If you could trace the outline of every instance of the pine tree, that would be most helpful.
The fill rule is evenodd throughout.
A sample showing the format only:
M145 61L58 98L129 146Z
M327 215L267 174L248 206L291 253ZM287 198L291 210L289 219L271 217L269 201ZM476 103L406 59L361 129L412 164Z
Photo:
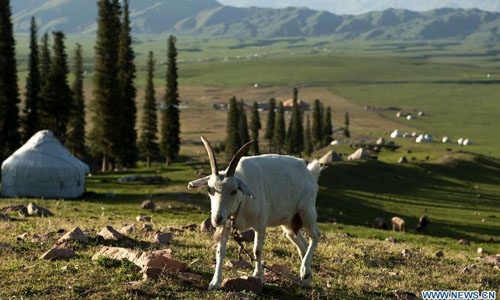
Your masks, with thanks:
M243 145L250 141L250 137L249 135L247 117L246 112L243 101L238 102L239 116L239 121L238 126L240 141L242 145Z
M0 162L4 159L18 148L20 141L19 125L20 125L18 105L19 101L18 80L15 53L15 42L13 34L13 27L11 17L11 10L9 0L0 0Z
M177 58L176 39L174 36L170 36L168 40L168 63L166 85L165 104L165 108L163 112L163 118L160 149L162 154L166 159L166 164L168 164L178 157L180 148L180 128L179 103Z
M73 103L68 128L68 137L66 141L66 145L74 155L82 159L85 154L85 104L83 86L83 80L84 74L82 58L82 47L77 42L74 54L74 65L73 69L74 79L72 86Z
M278 106L278 109L276 117L276 122L274 127L273 138L272 140L274 149L276 151L280 154L284 146L286 138L285 116L284 115L284 107L282 102L280 102Z
M109 162L116 158L115 154L116 146L119 142L119 135L121 126L120 121L119 110L117 112L119 95L117 74L118 72L117 60L118 56L118 46L119 42L117 33L120 27L119 12L119 4L118 0L99 0L97 4L99 8L97 26L98 26L97 33L95 51L94 86L94 98L92 104L92 120L93 126L89 136L92 154L102 157L102 172L108 169Z
M287 152L292 155L299 155L304 149L304 143L302 115L302 109L298 101L298 92L297 88L294 88L293 97L293 105L291 118L288 131L286 144Z
M275 123L276 114L275 109L276 111L276 100L272 97L269 101L269 111L266 126L265 139L268 140L269 146L269 152L272 152L272 141Z
M26 82L25 105L23 111L22 127L23 137L23 141L26 141L33 135L41 129L40 124L38 107L39 108L41 103L40 98L40 91L41 89L40 82L39 59L37 29L36 21L32 16L30 30L30 51L28 67L29 73Z
M262 126L261 125L259 113L258 108L258 103L254 102L252 109L250 124L251 132L251 138L254 142L252 144L251 149L254 155L258 155L260 154L259 147L259 130L260 130Z
M324 145L329 145L332 141L333 129L331 115L331 108L329 107L327 107L324 124L323 133Z
M42 125L44 129L52 130L57 138L64 144L67 136L67 128L72 107L72 94L68 82L68 74L69 72L64 42L65 36L61 31L53 32L54 43L53 46L53 56L49 73L47 77L47 81L41 91L41 96L43 103L41 114L43 120Z
M151 161L158 153L159 147L157 141L157 113L154 84L153 82L154 78L154 64L155 64L153 52L150 52L148 61L146 85L145 96L145 102L143 107L142 130L140 141L140 147L141 155L146 158L146 164L148 168L151 167Z
M42 89L45 84L46 84L48 73L49 75L51 62L51 57L49 41L49 37L48 33L45 33L42 38L41 40L40 51L39 68L40 72L40 85Z
M345 115L344 126L344 136L347 138L351 137L350 136L349 126L350 124L349 114L347 111Z
M136 124L137 112L136 104L135 100L136 96L136 90L134 83L136 69L134 63L135 55L132 46L131 30L129 16L129 1L125 0L123 4L123 19L120 32L119 41L118 64L119 69L118 76L120 97L121 123L119 144L117 146L117 154L120 165L127 167L134 166L138 156Z
M311 137L311 129L309 116L307 116L306 123L306 127L304 137L305 135L305 147L304 154L308 157L310 157L313 151L313 145Z
M322 147L323 140L323 136L324 130L323 132L324 125L323 127L322 109L322 105L319 99L316 99L314 103L313 109L312 122L311 137L313 144L316 149L318 149Z
M242 144L240 139L239 130L239 111L237 102L236 97L232 97L230 100L226 128L226 132L227 134L225 144L225 154L227 159L231 159L237 151L241 148Z

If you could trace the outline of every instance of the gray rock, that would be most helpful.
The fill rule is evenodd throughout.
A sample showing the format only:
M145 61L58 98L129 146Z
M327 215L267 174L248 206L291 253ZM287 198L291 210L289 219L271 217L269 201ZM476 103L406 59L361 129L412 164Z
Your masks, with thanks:
M208 218L201 223L199 227L201 232L213 232L215 231L215 227L212 225L211 220L212 219Z
M133 234L131 233L135 232L135 226L132 224L128 225L126 225L122 227L119 231L121 234L126 235Z
M173 237L173 234L171 233L164 233L158 232L153 235L153 241L158 244L164 245L168 245Z
M123 239L124 238L122 234L117 231L112 227L110 226L105 226L98 234L98 236L100 236L105 240L111 240L118 241Z
M51 260L60 259L67 259L71 258L75 256L75 252L71 249L65 248L52 248L43 254L40 258L41 259Z
M227 291L238 292L246 291L251 292L258 294L262 291L263 287L263 283L261 279L257 277L247 276L237 278L229 278L224 280L222 284L222 288Z
M58 243L61 243L69 241L78 241L83 243L87 243L88 241L88 239L83 232L79 227L75 227L75 228L65 234L60 238L59 237Z
M225 267L229 269L243 269L252 270L253 268L252 264L244 260L231 260L225 263Z
M146 209L153 210L155 209L155 203L151 200L146 200L142 202L141 207L142 209Z
M140 215L142 216L137 216L136 219L137 222L151 222L152 218L151 216L144 216Z

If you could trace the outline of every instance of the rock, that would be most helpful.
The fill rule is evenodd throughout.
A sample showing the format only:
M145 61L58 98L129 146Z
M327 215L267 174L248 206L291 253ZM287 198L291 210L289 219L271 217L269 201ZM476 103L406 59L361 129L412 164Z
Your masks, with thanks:
M31 216L41 216L46 217L54 215L48 210L44 208L33 203L29 203L27 206L28 215Z
M400 242L395 238L393 237L389 237L384 240L391 243L396 243Z
M158 244L164 245L168 245L170 242L173 236L173 234L171 233L166 233L156 232L153 237L153 241Z
M136 219L137 222L151 222L152 218L151 216L137 216Z
M121 234L112 227L110 226L105 226L97 235L102 237L105 240L111 240L118 241L123 239L124 238L122 234Z
M278 282L282 280L283 278L278 275L278 273L287 278L297 281L299 281L299 278L293 274L290 268L284 265L274 264L267 266L267 267L273 271L271 271L266 269L264 275L264 280L267 282Z
M253 268L252 264L244 260L231 260L225 263L225 267L229 269L245 269L252 270Z
M170 273L174 273L183 272L187 270L187 264L169 258L165 258L155 266L145 266L142 271L143 275L143 279L158 280L163 272Z
M401 252L401 256L404 257L412 257L413 255L413 254L410 250L406 249L405 249Z
M495 265L499 267L500 267L500 254L496 254L498 255L489 256L483 259L486 262L490 264Z
M0 214L0 221L10 221L10 217L8 215Z
M206 218L199 226L199 228L201 232L213 232L215 231L215 227L212 225L211 220L210 218Z
M128 225L126 225L122 227L119 231L121 234L126 235L133 234L131 233L135 232L135 226L132 224Z
M444 257L444 253L440 250L435 253L435 257L439 258L443 258Z
M243 242L250 243L254 241L255 237L255 232L253 230L249 230L244 232L243 231L240 235L242 243Z
M141 207L142 209L146 209L153 210L155 209L155 203L151 200L146 200L142 202Z
M231 293L227 293L227 298L225 299L232 300L252 300L257 299L254 297L243 293L237 292L229 292Z
M458 244L465 245L470 245L470 242L466 239L460 239L459 241L458 239Z
M16 239L19 243L19 241L24 241L24 239L28 237L28 233L24 233L22 234L17 236Z
M394 291L394 298L397 299L411 300L418 299L418 298L414 293L399 291Z
M261 279L257 277L244 276L239 278L231 278L225 279L222 283L222 288L227 291L238 292L245 291L252 292L258 294L262 291L263 287L263 283Z
M188 272L182 272L178 274L178 278L185 282L198 282L202 280L202 275L197 274Z
M195 231L198 226L195 224L188 224L190 225L186 225L182 226L182 229L188 230L192 232Z
M141 230L144 231L152 231L153 229L153 228L152 224L146 223L142 225Z
M134 263L142 254L142 252L135 250L117 247L108 247L104 246L96 253L92 256L92 260L96 260L100 257L105 257L107 258L119 260L126 259Z
M27 210L26 206L21 206L23 207L19 209L18 212L19 217L25 218L25 217L29 216L28 212L28 208Z
M403 156L398 160L398 164L401 164L408 163L408 161L406 157L407 156Z
M52 248L43 254L40 258L41 259L51 260L60 259L67 259L71 258L75 256L75 252L71 249L65 248Z
M69 241L78 241L83 243L87 243L88 241L88 239L83 232L79 227L75 227L75 228L65 234L60 238L59 237L58 243L61 243Z

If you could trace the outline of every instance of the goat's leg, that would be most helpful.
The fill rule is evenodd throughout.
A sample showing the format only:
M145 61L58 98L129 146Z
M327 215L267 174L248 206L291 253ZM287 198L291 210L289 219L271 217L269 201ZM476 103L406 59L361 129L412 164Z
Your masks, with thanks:
M314 206L301 213L300 214L302 220L304 229L306 230L309 235L309 244L305 256L303 257L300 271L301 285L308 287L312 278L311 267L312 258L315 250L319 241L320 236L320 232L317 223L317 214Z
M263 245L265 237L266 232L266 228L265 227L254 231L255 235L254 244L253 250L255 259L255 269L253 275L253 276L258 277L263 280L263 275L262 256Z
M307 242L300 231L296 234L293 231L293 230L285 226L281 226L286 236L297 248L301 260L303 259L306 253L308 247Z
M218 239L216 254L216 265L214 275L212 280L209 285L208 289L210 290L219 288L222 281L222 277L223 263L226 251L226 247L229 235L229 227L225 226L223 228L217 230L222 230ZM215 233L218 234L220 233Z

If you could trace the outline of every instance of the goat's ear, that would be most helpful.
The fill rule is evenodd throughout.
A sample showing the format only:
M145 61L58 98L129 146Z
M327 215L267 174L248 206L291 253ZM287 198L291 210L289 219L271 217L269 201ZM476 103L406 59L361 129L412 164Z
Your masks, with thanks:
M201 178L194 181L189 182L188 184L188 188L189 190L193 190L198 188L203 187L208 185L208 182L210 178L210 176L206 176L208 177Z
M238 189L243 193L253 199L255 199L254 195L253 194L246 184L242 181L238 179Z

